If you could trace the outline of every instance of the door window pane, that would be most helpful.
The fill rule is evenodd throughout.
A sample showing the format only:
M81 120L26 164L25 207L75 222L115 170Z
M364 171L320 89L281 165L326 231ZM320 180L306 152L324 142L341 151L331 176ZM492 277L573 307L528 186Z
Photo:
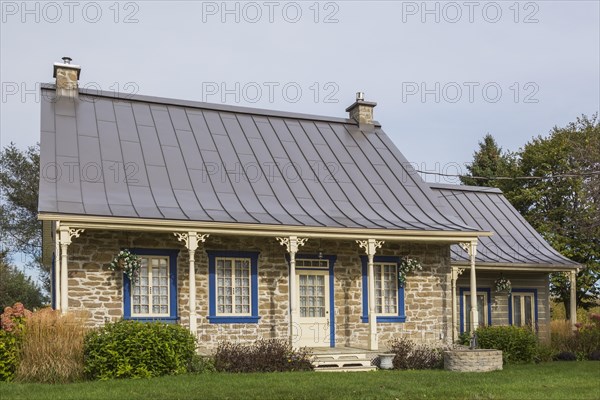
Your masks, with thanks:
M325 296L325 275L318 275L300 274L298 279L299 283L300 317L325 317L326 313L326 309L325 305L326 301Z

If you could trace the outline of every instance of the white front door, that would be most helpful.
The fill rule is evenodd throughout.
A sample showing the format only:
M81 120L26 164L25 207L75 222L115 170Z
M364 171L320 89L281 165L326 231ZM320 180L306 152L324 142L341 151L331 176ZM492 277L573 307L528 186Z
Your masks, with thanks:
M298 306L297 331L295 334L296 339L294 345L296 347L330 347L330 324L329 279L329 271L299 270L296 271L297 279Z

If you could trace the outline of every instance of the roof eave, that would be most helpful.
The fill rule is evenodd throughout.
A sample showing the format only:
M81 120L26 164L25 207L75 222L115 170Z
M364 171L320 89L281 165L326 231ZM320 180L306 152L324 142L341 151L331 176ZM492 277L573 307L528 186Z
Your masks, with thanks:
M74 214L44 213L38 213L38 220L46 220L59 221L64 225L74 228L91 229L124 230L167 232L176 232L196 230L211 234L237 235L274 236L286 236L301 235L305 237L340 239L356 239L373 238L379 240L393 240L455 243L476 240L481 236L491 236L493 232L481 231L447 231L405 230L358 228L299 226L239 223L232 223L197 221L124 217L94 216Z

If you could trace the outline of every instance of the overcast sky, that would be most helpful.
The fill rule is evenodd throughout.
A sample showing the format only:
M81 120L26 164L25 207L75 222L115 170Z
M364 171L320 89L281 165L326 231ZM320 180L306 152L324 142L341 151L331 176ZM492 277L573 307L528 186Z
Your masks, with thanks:
M375 117L408 159L424 170L454 173L457 165L470 161L478 141L489 131L504 148L516 151L534 135L545 134L555 125L563 126L583 113L591 115L600 109L600 10L598 1L471 2L349 1L319 2L168 2L164 1L102 2L39 2L3 1L1 36L1 145L14 141L21 148L39 141L39 95L35 94L39 82L52 82L52 63L67 55L82 67L80 86L105 90L343 117L357 90L365 92L366 100L378 102Z

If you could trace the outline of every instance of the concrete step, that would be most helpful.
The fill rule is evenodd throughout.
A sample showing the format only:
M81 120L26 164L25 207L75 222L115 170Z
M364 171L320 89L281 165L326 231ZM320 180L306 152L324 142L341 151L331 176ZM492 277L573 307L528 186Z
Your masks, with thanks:
M316 373L317 372L358 372L373 371L377 369L375 366L351 366L347 367L319 367L315 368Z
M363 358L364 359L360 359L326 360L320 360L322 359L315 360L311 363L316 367L339 367L337 368L358 366L369 367L371 366L371 360Z

